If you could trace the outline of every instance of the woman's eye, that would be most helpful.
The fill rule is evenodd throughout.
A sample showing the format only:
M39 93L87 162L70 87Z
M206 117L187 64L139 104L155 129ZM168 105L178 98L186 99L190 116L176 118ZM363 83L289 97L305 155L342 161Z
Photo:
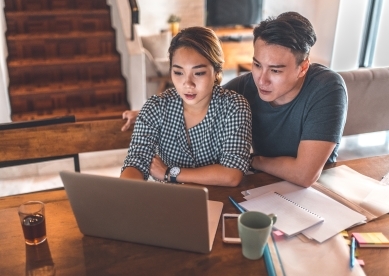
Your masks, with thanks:
M207 73L205 72L196 72L195 75L200 76L204 75Z
M182 73L178 71L174 71L172 72L176 75L182 75Z

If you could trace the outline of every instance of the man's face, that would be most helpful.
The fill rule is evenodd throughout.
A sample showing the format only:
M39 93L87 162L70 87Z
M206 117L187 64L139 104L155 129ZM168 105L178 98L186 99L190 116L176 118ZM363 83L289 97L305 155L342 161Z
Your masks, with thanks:
M309 67L309 59L304 60L300 65L296 65L296 59L290 49L279 45L275 45L267 44L259 38L254 42L254 54L252 68L252 72L254 81L258 90L259 95L261 99L275 106L286 104L293 100L299 93L303 84L305 75Z

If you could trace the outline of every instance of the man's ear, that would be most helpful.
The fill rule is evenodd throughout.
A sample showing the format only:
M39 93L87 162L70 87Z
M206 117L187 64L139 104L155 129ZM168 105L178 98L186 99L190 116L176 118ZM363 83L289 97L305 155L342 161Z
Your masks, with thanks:
M310 60L311 59L307 58L301 62L300 67L301 70L299 74L299 77L304 77L308 70L310 65Z

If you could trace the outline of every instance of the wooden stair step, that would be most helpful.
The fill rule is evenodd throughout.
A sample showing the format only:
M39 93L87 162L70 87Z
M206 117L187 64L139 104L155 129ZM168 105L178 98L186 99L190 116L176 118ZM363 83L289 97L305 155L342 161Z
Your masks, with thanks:
M100 56L117 55L115 36L112 32L106 32L86 33L75 32L66 34L51 36L49 34L41 35L20 35L8 37L8 43L9 55L8 60L11 64L20 60L36 60L59 59L68 59L74 57L85 57Z
M62 16L73 16L71 17L80 16L87 16L87 17L95 15L109 15L109 10L105 9L88 10L72 9L62 9L58 10L44 10L30 11L26 11L6 12L6 15L7 19L20 18L30 19L41 18L47 20L48 18Z
M111 104L111 105L127 103L125 92L125 82L121 79L104 83L87 83L85 82L78 86L77 84L69 85L62 85L62 87L52 85L48 87L44 87L40 90L37 86L33 89L30 87L19 87L19 89L12 88L9 96L12 108L12 112L17 113L36 110L37 111L59 109L68 107L85 106L94 106L102 104Z
M121 59L117 55L113 55L91 56L85 56L81 55L70 58L62 58L40 59L26 59L10 61L8 64L10 69L14 68L18 68L18 69L34 67L46 67L62 65L80 65L87 64L91 65L97 63L105 63L109 62L109 63L113 62L116 63Z
M84 82L66 83L68 84L60 83L51 83L47 85L43 86L25 85L14 86L9 89L9 93L11 97L22 96L28 96L35 97L40 95L55 94L77 94L82 93L87 90L103 90L106 88L111 88L115 87L122 88L125 84L124 79L113 79L103 82L90 82L82 81Z
M49 1L45 0L33 0L29 1L25 0L4 0L4 8L6 12L13 11L25 11L32 10L30 11L39 10L52 10L61 9L59 10L68 9L105 9L107 4L105 0L95 0L91 1L79 0L53 0Z
M68 59L68 60L61 59L53 60L56 62L50 63L50 60L36 61L32 60L10 63L8 72L10 79L10 86L19 85L47 85L51 83L72 83L80 81L85 81L102 82L121 77L120 60L118 56L107 56L105 57L79 58Z
M41 119L45 119L54 117L71 115L75 115L77 121L87 121L92 120L107 119L122 118L122 113L129 108L125 103L120 105L103 105L91 107L73 108L67 108L51 110L47 110L38 112L33 112L13 113L12 117L12 121L24 121Z
M27 60L13 61L8 64L10 80L10 85L25 85L32 84L36 85L41 84L55 83L59 82L70 83L78 81L96 81L98 82L116 78L121 75L120 60L119 56L109 55L104 56L88 57L83 56L74 58L64 59L58 59L36 60L31 59Z
M40 33L63 33L77 31L91 32L98 31L107 31L112 29L109 10L65 10L61 11L26 12L13 12L5 13L5 17L7 22L7 35L11 35L27 33L27 34Z
M50 40L54 40L58 39L62 40L71 39L82 39L96 37L96 38L105 37L116 37L112 31L103 31L89 32L75 31L64 33L48 33L26 34L20 34L8 35L7 38L8 41L13 41L21 43L34 41L45 40L43 41Z

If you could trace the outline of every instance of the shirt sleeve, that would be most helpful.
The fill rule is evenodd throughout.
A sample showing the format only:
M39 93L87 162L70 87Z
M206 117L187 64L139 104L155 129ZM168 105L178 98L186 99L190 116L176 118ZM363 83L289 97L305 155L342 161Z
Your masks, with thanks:
M347 115L347 93L346 88L342 80L337 78L332 83L327 81L327 85L322 87L320 92L316 93L314 98L310 99L310 107L305 117L303 131L301 138L301 140L320 140L339 143L341 139Z
M247 100L243 98L243 96L237 94L233 99L235 104L230 105L226 110L225 108L226 114L224 121L225 127L225 138L222 147L222 154L220 160L220 164L226 167L239 169L245 174L249 168L249 157L250 153L252 136L251 111Z
M124 161L124 164L121 170L122 171L127 167L134 167L142 172L145 180L149 179L151 161L155 154L158 143L160 128L160 102L157 96L152 96L145 104L142 108L137 118L128 151L128 153Z

